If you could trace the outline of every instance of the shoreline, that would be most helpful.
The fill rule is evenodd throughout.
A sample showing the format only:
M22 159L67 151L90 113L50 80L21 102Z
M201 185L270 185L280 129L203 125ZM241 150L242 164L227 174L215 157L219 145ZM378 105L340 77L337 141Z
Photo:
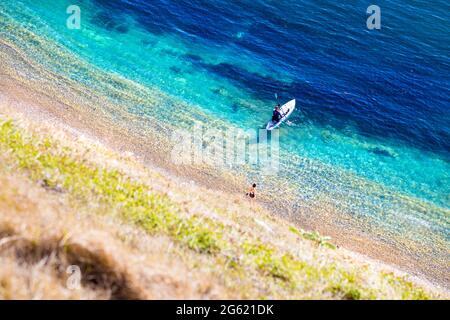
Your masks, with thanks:
M97 88L91 88L50 70L31 59L22 49L0 38L0 56L3 60L0 64L0 89L3 96L21 106L23 116L34 117L35 122L50 121L68 131L74 130L121 153L132 154L143 164L181 181L194 182L211 189L236 196L242 196L250 183L244 176L231 171L225 174L208 167L195 168L190 166L175 166L168 158L171 148L167 138L168 128L153 128L154 123L129 114L103 97ZM275 203L271 198L269 191L259 189L258 203L270 212L272 216L280 218L306 229L315 230L332 237L336 244L349 250L375 259L384 263L404 269L408 273L431 282L448 290L450 286L449 271L444 257L438 256L442 261L426 261L423 256L414 256L410 251L417 243L407 242L411 239L402 239L395 235L397 243L391 244L381 237L377 238L370 221L357 221L363 225L356 225L353 220L331 204L325 195L304 207L293 208L286 204ZM141 98L150 99L155 105L164 98L157 91L147 90ZM122 78L114 78L111 82L115 81L132 89L142 89L140 86ZM104 73L94 79L99 82L109 80ZM405 243L410 245L405 249L400 245ZM95 74L99 70L93 69L91 73ZM34 109L31 116L30 107Z
M242 187L243 180L233 179L228 179L206 172L201 172L197 169L193 169L187 173L186 171L181 174L172 168L165 168L157 163L163 159L157 155L141 152L131 143L127 144L127 140L115 140L120 136L120 131L115 128L113 133L107 129L109 136L103 131L88 127L80 118L72 117L61 118L54 109L48 108L41 104L37 104L23 95L31 92L13 85L16 94L12 96L11 92L5 93L4 79L0 78L0 86L1 90L0 101L3 110L9 115L21 118L48 129L52 127L65 132L77 139L81 137L87 139L121 154L133 157L142 165L148 167L157 172L180 184L187 185L192 184L201 188L215 188L219 195L224 194L230 197L244 197L237 190L246 190ZM360 242L365 243L366 248L372 248L373 251L361 252L361 247L356 247L340 241L339 237L334 237L330 226L324 229L330 232L323 232L323 228L319 228L322 234L332 236L333 242L337 244L344 254L364 263L368 263L382 270L390 270L398 274L407 275L416 282L427 287L434 287L445 292L446 294L450 293L445 280L431 279L424 274L400 264L389 260L397 257L395 253L387 254L390 247L380 248L368 238L360 238ZM272 216L287 222L294 222L297 226L314 230L318 230L313 226L306 226L285 217L281 217L276 212L277 208L273 206L268 201L258 200L256 204L269 212ZM59 103L47 97L49 102L55 106ZM108 127L104 124L96 129ZM226 186L218 189L217 185Z
M257 205L251 205L247 200L192 184L181 185L174 177L159 174L139 162L131 155L123 155L69 128L58 128L59 124L35 121L1 104L1 132L13 134L2 137L1 147L11 156L7 158L0 179L7 180L4 192L15 195L17 191L11 188L11 184L26 184L26 188L42 195L34 201L43 205L55 200L58 204L59 218L50 226L46 223L44 234L59 234L62 225L73 233L69 246L80 242L89 253L106 242L113 242L115 248L129 251L132 244L147 243L137 249L145 256L165 256L171 260L180 254L193 264L186 265L177 260L177 270L191 266L189 273L205 279L205 274L214 291L205 293L196 283L197 291L183 294L172 292L173 296L186 297L200 293L204 299L227 296L242 299L271 298L331 299L446 299L448 293L437 287L390 267L342 249L332 250L300 235L283 219L273 217L265 210ZM203 244L217 246L217 253L192 251L184 245L190 238L179 238L178 242L164 245L159 249L153 247L160 242L161 235L143 232L146 227L138 222L137 229L133 227L133 221L118 221L114 207L107 206L112 212L106 215L95 209L102 196L89 193L99 185L86 174L81 178L84 183L80 185L72 170L75 163L70 160L81 161L79 169L99 168L109 183L101 185L112 190L118 190L116 182L112 181L110 173L119 171L137 183L146 183L151 189L146 192L149 196L159 194L175 206L180 205L185 208L177 214L177 231L183 219L210 219L204 232L213 237L219 231L229 244L212 241ZM65 185L64 196L42 187L38 180L33 183L24 176L39 172L42 163L49 157L59 161L49 162L46 171L54 169L52 162L71 182L70 186ZM11 215L17 217L15 224L28 226L31 230L23 235L28 239L35 235L41 224L32 221L51 218L47 212L23 212L19 215L13 211L23 206L13 206L2 215L2 227ZM128 266L134 271L126 274L127 280L134 288L130 293L142 299L161 296L161 292L153 293L152 288L134 281L134 276L140 269L154 272L154 263L144 265L140 263L138 269ZM113 268L119 272L122 264L137 258L134 254L122 252L122 260L110 246L102 255L113 258ZM265 264L259 266L267 271L255 273L253 255L262 253L283 271ZM73 193L79 193L85 184L91 186L87 188L90 206L84 207L83 195L78 203L67 203ZM189 286L172 277L171 267L165 267L163 275L185 287ZM237 270L223 261L223 257L235 257L239 266ZM14 159L23 159L16 172L9 172ZM70 223L75 208L85 213L78 214L77 223ZM22 151L27 155L32 154L39 147L42 157L23 157ZM241 250L251 243L259 243L255 251ZM55 282L52 290L45 292L54 296L60 288ZM175 255L167 252L167 246L177 248ZM95 231L101 224L103 234L102 239L98 239L99 230ZM192 224L192 236L198 235L199 230ZM96 235L96 240L88 243L82 240ZM48 240L34 237L34 241L41 243ZM164 209L160 213L163 217L171 214ZM96 291L90 293L91 298L103 292ZM122 296L120 291L111 293L117 297ZM11 201L22 199L12 195ZM146 215L152 216L152 211L147 209ZM272 254L268 249L267 245L276 251ZM220 202L213 198L218 193ZM295 269L298 262L302 270ZM227 280L236 285L228 286ZM195 267L195 261L203 263ZM132 246L132 251L136 253L137 248ZM34 199L28 195L27 201ZM0 206L5 209L5 201ZM128 236L123 239L124 231ZM29 170L28 174L21 169ZM13 273L13 277L21 278Z

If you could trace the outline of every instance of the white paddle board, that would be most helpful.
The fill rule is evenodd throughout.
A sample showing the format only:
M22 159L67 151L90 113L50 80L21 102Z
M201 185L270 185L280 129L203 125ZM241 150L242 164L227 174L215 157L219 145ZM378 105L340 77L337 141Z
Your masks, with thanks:
M282 116L283 117L279 120L281 121L275 122L271 121L267 123L266 130L270 131L277 128L285 121L286 121L295 109L296 104L296 100L294 99L281 106L280 108L280 112Z

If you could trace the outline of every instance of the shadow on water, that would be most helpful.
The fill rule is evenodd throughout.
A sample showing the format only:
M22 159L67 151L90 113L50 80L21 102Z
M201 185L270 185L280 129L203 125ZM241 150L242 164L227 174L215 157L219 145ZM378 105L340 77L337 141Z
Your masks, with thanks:
M108 31L116 32L121 33L126 33L129 31L128 27L125 23L121 22L117 22L121 20L123 21L123 19L111 19L110 13L107 12L102 10L95 14L95 16L89 21L94 25L100 27Z
M424 151L433 152L448 160L450 159L450 132L446 129L445 118L446 112L442 96L435 92L431 96L434 101L430 102L431 86L429 81L416 82L412 76L398 76L407 71L393 67L386 71L379 71L378 66L371 65L367 57L360 55L361 68L352 66L348 61L352 57L347 52L359 55L367 40L348 30L345 31L353 37L343 36L339 43L345 43L343 47L330 46L330 41L336 41L335 37L322 28L315 28L300 21L288 21L276 15L263 15L268 23L255 22L245 25L239 17L248 13L239 13L230 9L240 5L233 2L229 4L230 8L217 9L214 3L199 4L181 0L168 3L164 1L133 2L122 0L113 1L93 0L101 9L94 20L96 24L106 29L122 33L127 32L127 28L123 23L125 14L129 14L147 31L155 35L175 34L191 41L202 41L209 44L226 46L231 43L238 43L240 48L268 58L274 55L299 70L309 66L322 75L320 81L307 81L294 76L291 82L252 72L234 64L225 62L216 64L206 63L200 55L189 54L179 57L194 66L231 82L237 87L246 91L256 99L273 103L273 96L275 92L285 99L297 98L300 102L303 115L319 126L331 126L339 131L351 125L360 136L393 140ZM281 50L265 45L274 37L292 50ZM288 30L295 30L298 37L292 41L283 41L289 35ZM245 27L246 36L242 39L236 39L233 35ZM286 55L286 52L302 50L302 55ZM312 41L312 37L319 39L323 52L317 49L317 42ZM435 123L432 127L415 119L426 119L430 123ZM258 10L263 10L255 4L253 9L258 15ZM172 68L173 73L178 74L180 70ZM239 21L235 27L231 21ZM236 105L231 108L236 113Z
M381 101L388 103L390 96L397 92L395 96L399 101L405 98L396 86L385 81L384 85L374 80L372 89L386 96L382 101L367 98L362 94L354 94L335 91L325 86L315 86L309 83L296 81L290 82L281 81L269 76L265 76L251 72L238 66L228 63L211 64L204 62L202 58L196 55L189 54L181 57L186 61L213 74L233 83L237 87L244 89L256 99L265 100L273 102L274 93L278 93L282 97L296 98L300 100L302 113L312 121L322 127L331 126L338 130L342 130L350 125L355 127L357 133L363 136L384 139L398 140L412 147L439 154L447 159L450 159L450 137L447 131L436 129L433 133L411 125L411 121L420 116L423 109L418 105L411 110L419 110L407 115L408 119L399 110L386 111L386 107ZM375 154L386 155L382 152L374 151ZM297 120L295 114L291 120ZM354 81L364 81L358 78Z

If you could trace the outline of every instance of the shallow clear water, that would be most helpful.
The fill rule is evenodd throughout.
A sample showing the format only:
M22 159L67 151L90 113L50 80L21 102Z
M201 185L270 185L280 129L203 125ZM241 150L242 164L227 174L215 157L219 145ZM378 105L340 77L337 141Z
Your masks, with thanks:
M22 32L2 29L0 36L16 43L47 68L98 90L129 113L175 127L188 127L203 120L213 127L233 126L244 129L259 128L270 118L276 92L283 101L296 97L299 104L288 124L280 129L282 171L277 179L262 177L253 168L244 173L268 190L290 190L294 209L325 200L347 217L334 223L344 228L346 223L375 227L377 236L400 247L404 244L403 240L414 241L422 249L448 261L450 218L450 40L450 11L446 1L378 1L382 11L382 30L370 32L366 27L366 4L358 1L352 4L341 4L334 1L221 1L119 0L115 1L89 0L78 1L81 11L81 30L68 30L66 9L73 1L4 1L0 2L1 26L17 24L39 36L40 42L35 42ZM138 84L133 92L114 84L107 91L89 69L74 61L72 65L62 64L54 50L45 48L56 44L88 65ZM147 88L165 93L164 98L148 100L139 98Z

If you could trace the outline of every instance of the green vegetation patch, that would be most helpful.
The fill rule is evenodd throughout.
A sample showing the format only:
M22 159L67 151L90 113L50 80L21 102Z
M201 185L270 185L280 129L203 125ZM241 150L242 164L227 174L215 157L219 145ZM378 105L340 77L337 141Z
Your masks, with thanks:
M97 167L91 164L75 160L69 153L68 149L59 149L47 139L40 141L25 136L9 121L0 123L0 147L10 160L15 160L19 168L25 169L32 179L40 182L43 187L58 192L69 192L76 197L86 201L93 199L98 202L104 203L118 208L123 218L134 223L149 232L161 232L168 235L192 249L209 253L218 252L222 234L214 231L221 226L217 222L215 227L208 219L197 217L187 217L183 218L177 206L166 196L150 192L148 186L132 180L117 170L110 170Z
M48 139L40 139L27 135L10 121L0 121L0 149L6 162L24 171L35 181L51 192L68 193L71 197L84 203L94 203L118 213L125 220L132 223L150 233L161 233L197 252L216 255L218 261L223 261L228 270L241 271L248 267L285 288L293 295L310 291L320 296L328 296L349 299L371 299L384 297L383 289L372 289L357 273L351 273L332 264L316 266L310 263L296 259L292 254L279 252L276 248L242 235L240 241L227 241L228 231L222 223L199 215L187 215L166 195L153 192L149 186L137 180L133 180L119 170L103 168L75 155L70 149L62 147ZM383 273L382 277L388 285L398 291L403 299L428 299L427 294L421 289L404 279ZM322 236L316 232L306 232L290 226L289 230L302 238L315 242L319 246L335 249L334 245L329 242L330 238Z
M331 249L336 249L336 246L332 243L331 242L331 237L325 236L320 235L317 231L309 232L302 230L303 229L300 230L290 225L289 230L293 233L304 239L309 240L315 242L318 246L322 246Z

